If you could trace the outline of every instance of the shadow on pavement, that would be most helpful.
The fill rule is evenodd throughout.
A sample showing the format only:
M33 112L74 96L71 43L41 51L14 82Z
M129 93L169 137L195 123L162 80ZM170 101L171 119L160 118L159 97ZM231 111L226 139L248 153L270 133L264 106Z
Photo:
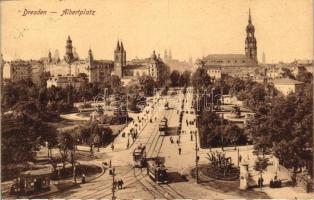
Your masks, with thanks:
M169 180L168 184L182 182L188 182L188 180L186 176L184 175L179 174L181 173L175 172L168 172L168 182Z

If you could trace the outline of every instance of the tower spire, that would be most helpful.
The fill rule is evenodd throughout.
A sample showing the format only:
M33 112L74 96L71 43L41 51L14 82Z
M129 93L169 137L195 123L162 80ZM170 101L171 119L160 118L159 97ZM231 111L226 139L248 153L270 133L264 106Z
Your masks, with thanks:
M120 46L119 41L118 39L117 44L116 50L119 51L120 51Z
M250 25L252 23L251 16L250 7L249 9L249 18L248 21Z
M121 45L121 50L124 51L123 42L121 40L121 44L120 47Z

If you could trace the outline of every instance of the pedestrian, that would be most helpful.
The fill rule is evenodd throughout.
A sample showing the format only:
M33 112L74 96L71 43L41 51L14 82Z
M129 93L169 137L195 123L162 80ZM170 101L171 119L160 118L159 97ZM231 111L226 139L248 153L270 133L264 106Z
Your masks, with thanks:
M114 144L112 142L111 148L113 152L114 150Z
M243 156L239 155L239 161L241 164L242 157Z
M274 182L272 178L270 181L270 188L273 188L274 184Z
M81 182L82 184L86 183L86 178L84 173L82 174L82 178Z
M179 150L179 155L181 155L181 152L182 150L180 146L178 150Z
M120 189L123 189L123 185L124 183L122 179L120 181L121 186L120 184Z
M111 160L110 158L109 164L109 168L111 168L112 165Z
M259 176L258 181L258 186L261 187L261 178Z

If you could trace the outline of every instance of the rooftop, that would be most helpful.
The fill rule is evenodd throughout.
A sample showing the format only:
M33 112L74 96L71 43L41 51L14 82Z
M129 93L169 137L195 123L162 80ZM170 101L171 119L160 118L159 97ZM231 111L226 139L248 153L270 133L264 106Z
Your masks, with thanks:
M41 168L43 169L29 170L21 173L21 175L32 176L46 175L51 174L51 169L49 168Z
M246 55L242 54L211 54L207 55L204 59L206 60L207 59L232 59L236 58L241 59L248 59Z
M293 79L287 78L278 78L280 79L276 79L272 81L274 85L292 85L300 84L304 83Z

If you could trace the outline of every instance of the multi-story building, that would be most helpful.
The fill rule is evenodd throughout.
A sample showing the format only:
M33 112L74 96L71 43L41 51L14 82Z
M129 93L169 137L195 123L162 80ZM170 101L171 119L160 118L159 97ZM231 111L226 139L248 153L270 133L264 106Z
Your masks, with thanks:
M85 60L79 59L77 54L73 52L72 41L69 36L66 43L66 52L63 60L53 59L49 50L48 56L45 60L45 71L49 72L52 78L58 80L62 77L67 77L71 76L76 77L83 73L87 76L89 82L102 82L109 76L113 74L117 76L121 79L123 83L128 83L140 76L150 76L158 81L160 69L164 66L164 64L160 57L156 55L154 51L150 58L142 59L134 59L130 61L126 61L126 50L124 49L123 42L118 41L116 48L114 51L114 60L95 60L91 49L89 49L87 58Z
M67 77L72 76L77 77L81 74L86 74L89 82L101 82L105 80L105 78L109 76L112 72L114 68L114 62L107 60L95 60L91 48L88 52L88 57L85 59L79 59L77 53L73 52L72 41L70 37L68 37L66 47L66 52L63 60L52 59L50 51L49 50L48 56L45 60L45 71L49 72L51 76L55 78L60 76Z
M283 95L287 96L288 94L297 92L302 89L303 85L303 82L298 81L293 79L285 78L278 78L280 79L275 79L272 81L271 81L276 89L282 93Z
M82 77L70 76L59 76L55 77L50 77L47 81L47 88L49 88L53 86L62 88L64 89L71 86L72 87L76 89L78 89L83 86L83 84L87 82L87 80Z
M249 15L248 24L246 28L245 50L245 54L211 54L198 60L197 61L198 66L208 68L208 69L213 68L221 67L221 72L224 74L228 74L232 76L236 76L242 78L247 78L254 75L254 69L258 65L257 56L257 44L255 36L255 28L252 23L251 14L249 10Z
M163 60L166 65L170 67L171 70L177 70L181 72L186 71L184 70L192 71L194 70L193 61L192 62L192 57L189 57L189 61L188 62L184 61L179 61L181 60L176 59L173 57L171 49L167 50L169 51L165 50L164 53L164 58Z
M122 82L126 84L139 77L140 76L149 76L153 77L156 81L160 78L160 72L163 67L165 67L164 63L160 57L156 55L155 50L149 58L141 59L134 59L130 61L126 61L126 52L124 48L123 43L118 41L116 48L114 52L114 74L121 78Z
M4 64L3 69L3 78L5 78L9 79L13 82L17 82L15 81L30 79L34 81L32 82L38 83L40 82L40 78L43 72L43 68L44 66L42 62L40 61L32 60L28 61L22 60L12 60L14 61L7 62Z

